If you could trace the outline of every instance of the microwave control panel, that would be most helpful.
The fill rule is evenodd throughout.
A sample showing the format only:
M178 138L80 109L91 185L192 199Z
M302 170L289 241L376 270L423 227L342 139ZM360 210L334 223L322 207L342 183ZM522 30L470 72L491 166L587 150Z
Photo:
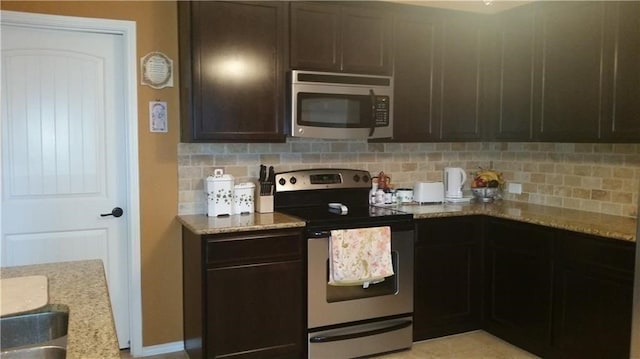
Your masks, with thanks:
M375 96L375 102L374 107L375 115L374 113L375 119L375 127L384 127L389 126L390 109L389 100L389 96Z

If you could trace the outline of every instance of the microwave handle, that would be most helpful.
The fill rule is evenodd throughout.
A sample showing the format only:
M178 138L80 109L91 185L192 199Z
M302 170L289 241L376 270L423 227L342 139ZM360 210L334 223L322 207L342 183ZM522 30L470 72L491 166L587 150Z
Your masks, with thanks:
M376 107L376 97L374 92L372 88L369 91L371 102L371 108L372 112L370 120L370 128L369 135L367 136L371 137L373 134L375 130Z

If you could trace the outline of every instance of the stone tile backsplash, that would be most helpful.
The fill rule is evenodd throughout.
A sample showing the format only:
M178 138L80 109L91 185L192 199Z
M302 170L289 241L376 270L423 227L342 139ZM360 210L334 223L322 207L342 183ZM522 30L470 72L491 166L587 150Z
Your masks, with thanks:
M640 144L514 143L493 143L483 142L461 143L368 143L364 141L341 141L288 138L286 143L270 144L261 143L253 144L202 144L182 143L178 144L179 188L179 214L206 214L206 196L204 192L204 179L216 168L223 168L225 172L234 176L237 183L257 180L259 164L274 165L276 172L310 168L355 168L368 170L374 175L382 171L389 175L396 188L411 187L418 181L442 181L442 168L450 166L462 167L470 174L480 167L487 168L491 166L504 174L505 181L522 183L522 194L503 193L503 197L509 200L625 216L636 217L640 182Z

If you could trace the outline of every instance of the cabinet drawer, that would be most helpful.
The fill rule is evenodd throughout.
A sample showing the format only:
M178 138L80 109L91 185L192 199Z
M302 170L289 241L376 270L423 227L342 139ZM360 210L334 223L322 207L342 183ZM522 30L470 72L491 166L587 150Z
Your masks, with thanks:
M458 217L449 217L428 219L424 219L416 221L416 226L418 235L416 240L419 245L448 245L464 243L471 243L480 242L482 238L482 218L474 216L462 216Z
M298 259L302 258L303 244L300 231L285 231L283 232L257 233L237 235L231 235L227 237L216 236L207 240L206 245L206 262L208 266L220 266L263 263L277 260Z
M546 227L514 221L493 219L489 221L486 236L488 247L503 248L507 248L511 251L522 253L542 255L550 255L554 236L554 231Z
M634 267L635 255L635 247L634 243L571 232L563 232L559 233L559 238L557 245L558 256L566 261L592 267L594 269L608 270L618 272L623 274L627 273L632 275Z

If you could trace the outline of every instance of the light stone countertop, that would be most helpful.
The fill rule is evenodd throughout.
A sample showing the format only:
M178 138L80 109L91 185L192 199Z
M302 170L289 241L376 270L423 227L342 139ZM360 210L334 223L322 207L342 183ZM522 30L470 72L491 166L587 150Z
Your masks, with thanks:
M0 278L7 278L36 275L43 275L48 278L49 294L49 304L43 309L33 311L38 312L49 308L68 309L69 317L67 351L66 359L97 358L103 359L120 358L120 354L106 281L103 264L100 260L64 262L45 264L9 267L0 267Z
M181 224L197 235L216 234L262 230L279 229L303 227L306 225L305 220L300 219L276 212L270 213L256 213L245 215L233 215L226 217L210 217L203 214L197 215L180 215L177 217Z
M473 202L460 204L451 203L419 205L415 203L395 206L391 208L412 214L417 219L472 215L483 215L508 219L610 238L628 241L636 241L636 219L632 218L540 205L500 200L493 203L477 203ZM220 218L203 215L182 215L178 216L179 221L190 230L196 234L214 234L283 228L304 227L305 223L303 220L276 212L260 214L256 213L249 215L236 215Z
M451 203L422 205L414 204L400 205L395 208L401 211L413 214L415 219L444 217L468 215L482 215L513 220L530 223L561 229L627 241L636 241L636 219L632 218L556 207L500 200L492 203L477 203L455 204Z

